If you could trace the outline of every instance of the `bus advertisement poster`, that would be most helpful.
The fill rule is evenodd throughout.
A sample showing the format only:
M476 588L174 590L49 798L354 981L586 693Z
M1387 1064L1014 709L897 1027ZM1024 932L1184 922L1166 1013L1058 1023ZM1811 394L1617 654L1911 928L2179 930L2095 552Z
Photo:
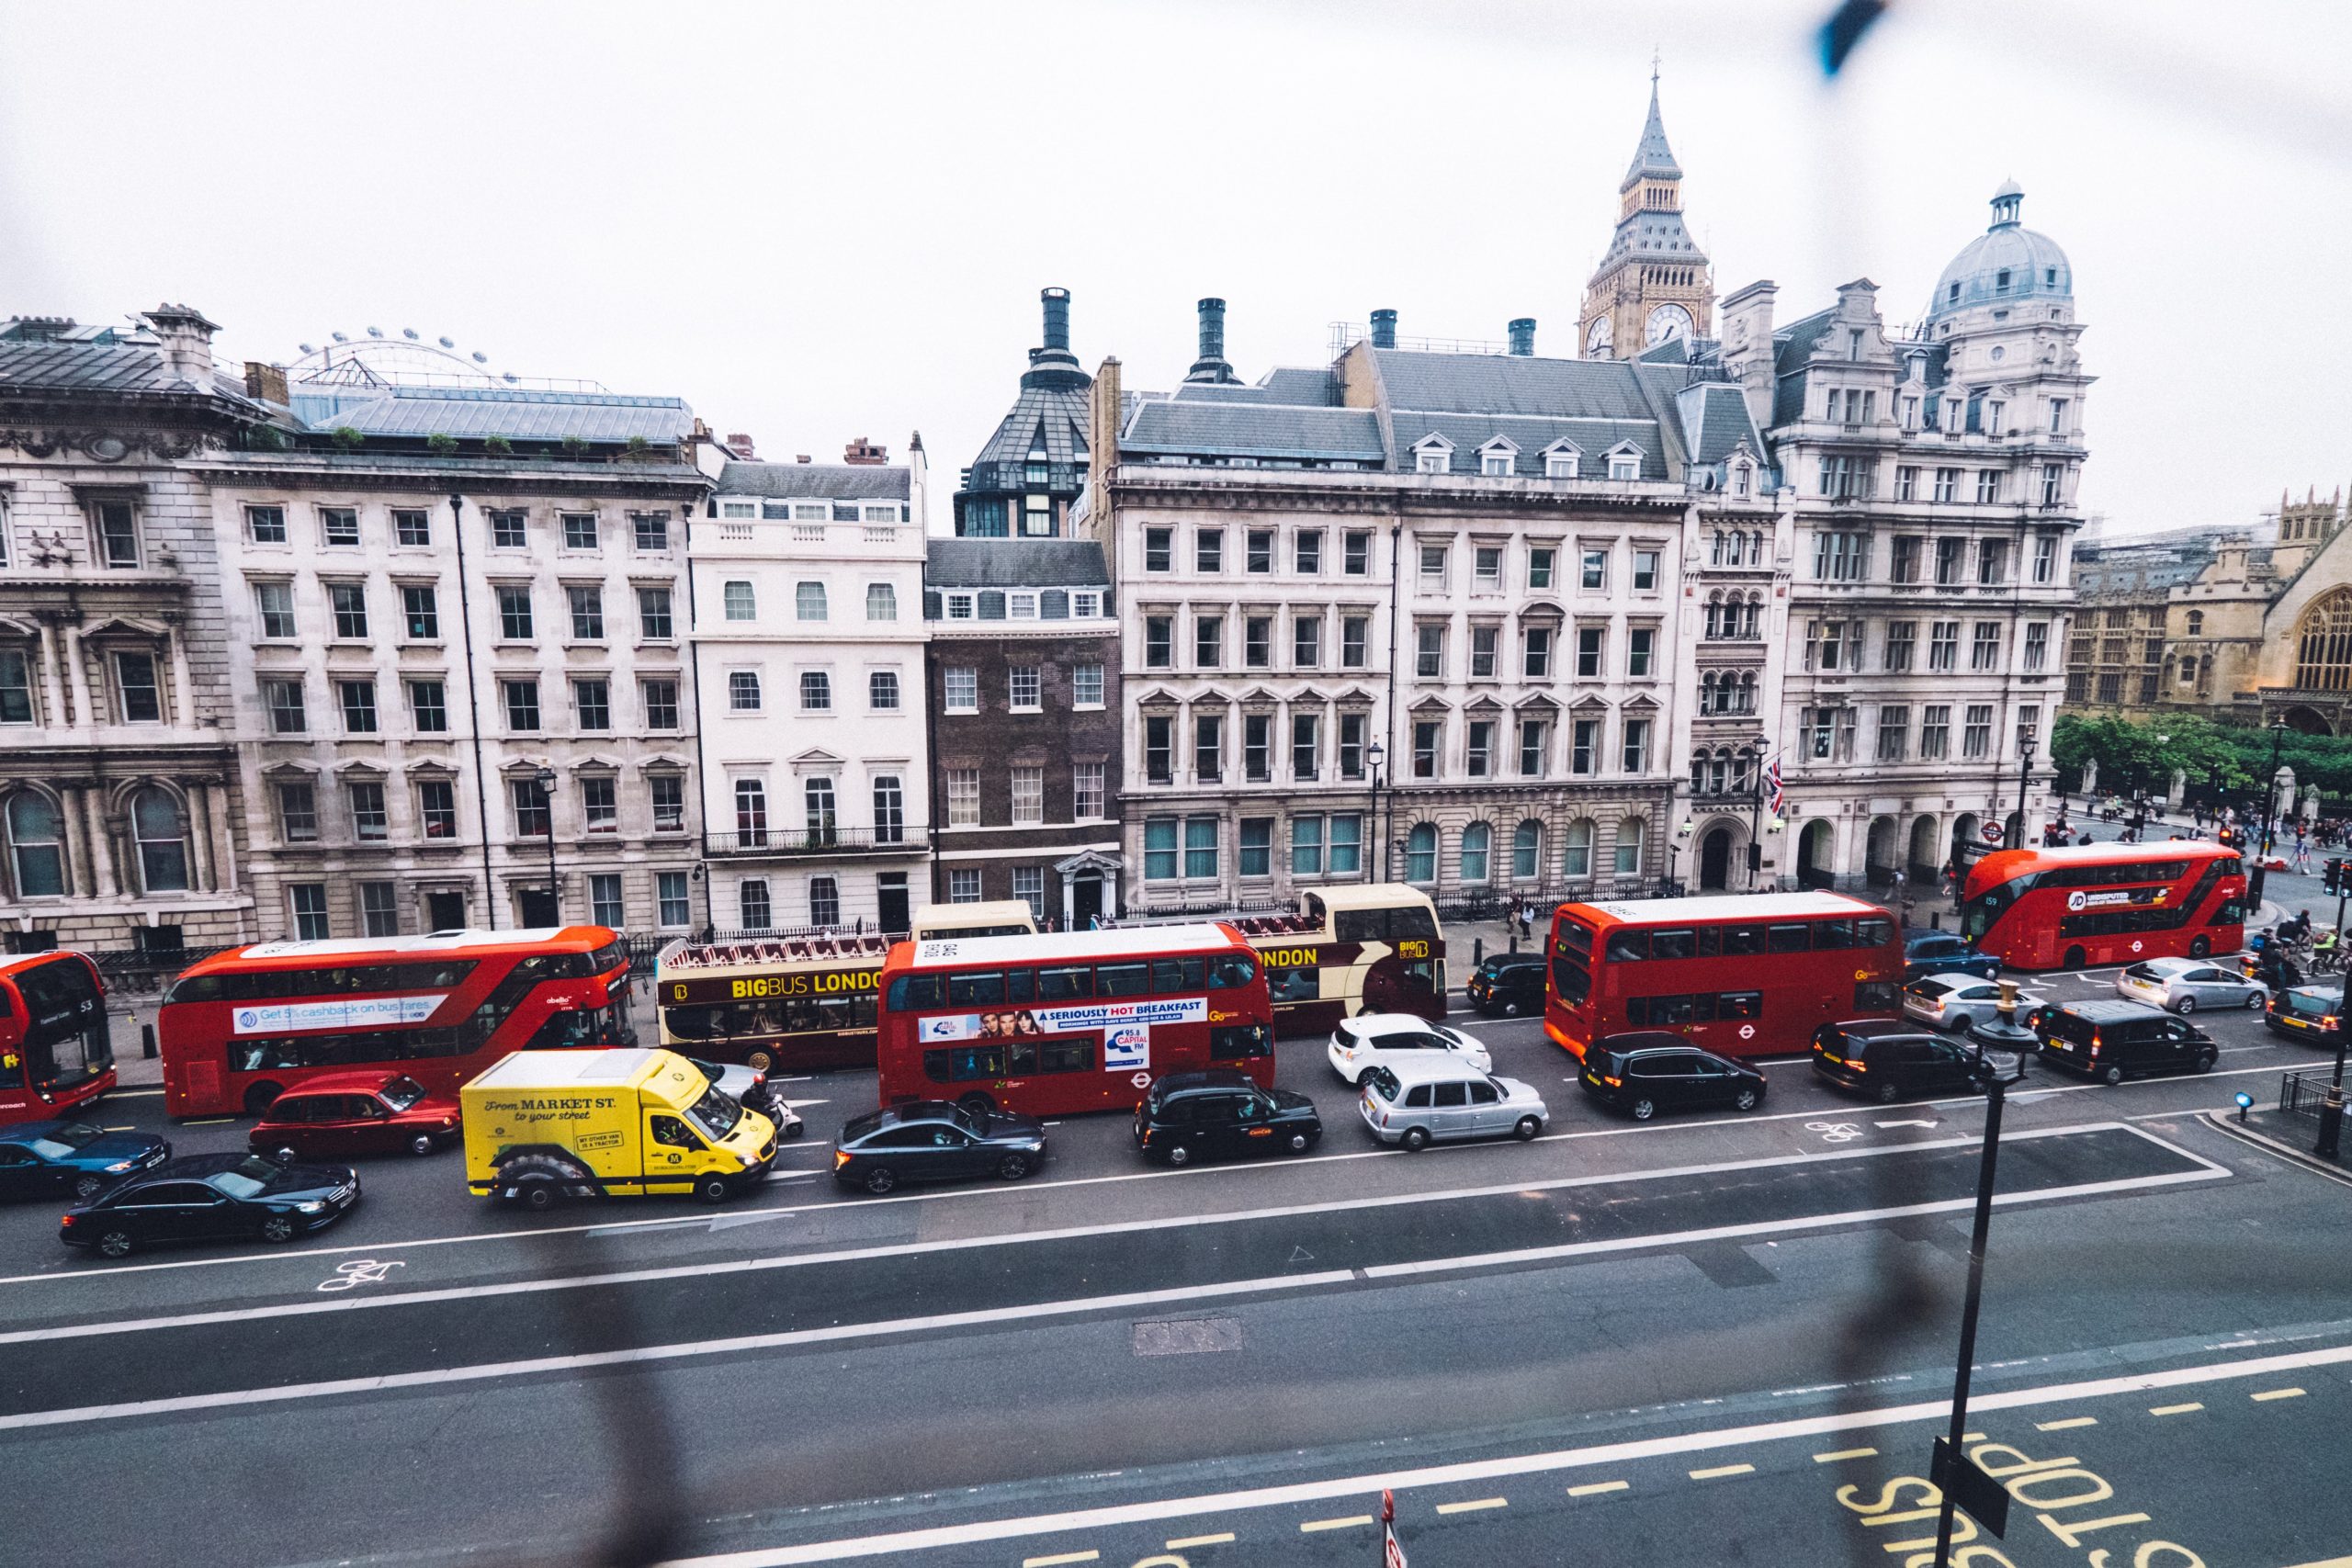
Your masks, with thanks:
M276 1033L423 1023L448 996L442 994L350 998L323 1001L239 1006L232 1010L232 1028L235 1034Z
M1147 1023L1129 1023L1111 1026L1104 1030L1103 1068L1107 1071L1148 1070L1149 1066L1149 1043L1150 1025Z
M925 1043L1102 1031L1107 1034L1120 1026L1204 1021L1207 1017L1207 998L1198 996L999 1010L984 1013L949 1014L921 1019L920 1038Z

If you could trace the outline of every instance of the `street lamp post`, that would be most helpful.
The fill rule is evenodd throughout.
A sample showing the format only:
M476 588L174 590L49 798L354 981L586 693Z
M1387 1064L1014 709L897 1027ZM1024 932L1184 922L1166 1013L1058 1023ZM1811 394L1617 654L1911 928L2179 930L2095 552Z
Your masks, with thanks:
M2278 784L2280 746L2288 727L2281 717L2273 721L2269 728L2272 736L2271 768L2264 798L2260 845L2256 865L2248 880L2247 899L2253 909L2257 912L2263 899L2267 874L2265 863L2272 849L2272 821L2275 812Z
M1385 853L1385 835L1382 829L1380 818L1381 772L1385 760L1385 748L1376 736L1370 743L1365 754L1370 777L1369 809L1366 825L1366 836L1369 841L1382 844L1385 849L1381 880L1387 881L1389 869Z
M2335 1058L2330 1089L2321 1109L2319 1134L2314 1153L2330 1160L2339 1157L2341 1129L2344 1117L2344 1087L2347 1050L2347 1009L2352 1009L2352 971L2347 971L2344 995L2340 998L2335 1033Z
M1747 851L1750 893L1760 891L1762 808L1766 797L1765 780L1770 736L1758 736L1750 743L1755 755L1751 798L1751 837Z
M551 923L561 926L557 875L557 851L552 803L552 795L558 776L552 768L542 766L534 776L541 793L541 804L547 828L549 880L548 894Z
M2023 847L2027 830L2027 795L2036 742L2033 730L2020 730L2018 740L2020 769L2017 841L2009 846L2014 849Z
M1669 867L1665 892L1666 897L1679 897L1683 891L1677 874L1679 851L1695 830L1695 818L1687 816L1680 823L1669 841Z

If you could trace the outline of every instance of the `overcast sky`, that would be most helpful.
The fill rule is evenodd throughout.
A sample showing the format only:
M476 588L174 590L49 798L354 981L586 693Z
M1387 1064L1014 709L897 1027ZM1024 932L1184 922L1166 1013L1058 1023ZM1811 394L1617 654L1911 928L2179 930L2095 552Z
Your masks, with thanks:
M2084 503L2120 530L2250 523L2281 491L2352 480L2346 275L2352 246L2351 7L1900 0L1833 87L1814 64L1810 33L1830 4L1314 0L790 5L127 5L0 0L0 310L111 321L169 298L220 321L223 358L286 361L332 331L446 333L505 370L684 396L716 430L752 433L763 456L832 458L862 434L900 454L921 429L944 497L1010 401L1048 283L1073 290L1074 349L1088 366L1116 354L1132 387L1166 388L1192 359L1195 298L1228 299L1228 356L1244 376L1325 359L1329 323L1395 307L1403 334L1498 340L1510 317L1539 318L1538 351L1563 354L1640 130L1654 47L1691 227L1713 259L1719 296L1763 276L1778 280L1783 321L1826 305L1841 280L1873 277L1890 322L1916 321L1941 265L1985 224L1989 193L2011 176L2027 190L2023 219L2073 259L2091 390Z

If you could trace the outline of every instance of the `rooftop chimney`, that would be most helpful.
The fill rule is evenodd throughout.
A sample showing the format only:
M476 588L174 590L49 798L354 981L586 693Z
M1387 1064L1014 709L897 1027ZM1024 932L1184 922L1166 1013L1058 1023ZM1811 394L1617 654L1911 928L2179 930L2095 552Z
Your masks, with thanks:
M1029 369L1021 377L1023 389L1084 391L1091 382L1070 352L1069 333L1069 290L1049 286L1039 292L1043 313L1043 345L1029 350Z
M271 402L283 406L289 403L287 378L283 368L258 362L248 362L244 365L244 383L247 395L257 400Z
M1509 354L1515 356L1532 356L1534 351L1535 318L1519 318L1509 322Z
M796 462L804 465L810 464L812 460L810 455L799 454L796 456Z
M1395 349L1397 311L1392 309L1374 310L1371 314L1371 339L1374 348Z
M1048 350L1067 351L1069 347L1069 294L1068 288L1048 287L1041 291L1044 322L1044 347Z
M1204 298L1197 302L1199 355L1186 377L1186 381L1227 384L1238 380L1224 355L1224 332L1225 300L1217 298Z
M860 466L879 466L888 463L887 447L871 444L865 436L861 435L845 445L843 461L847 464Z
M161 354L165 368L184 381L209 391L213 367L210 341L218 326L187 305L164 304L143 314L160 339Z
M745 461L757 461L754 441L751 434L742 433L729 433L723 445L733 457Z

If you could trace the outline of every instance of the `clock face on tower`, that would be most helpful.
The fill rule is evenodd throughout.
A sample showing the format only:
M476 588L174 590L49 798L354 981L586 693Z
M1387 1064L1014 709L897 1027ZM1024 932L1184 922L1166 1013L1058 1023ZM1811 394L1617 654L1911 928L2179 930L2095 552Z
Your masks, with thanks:
M1661 304L1651 310L1645 320L1645 343L1653 345L1676 338L1689 336L1692 324L1692 319L1689 311L1679 305Z
M1587 355L1593 357L1607 357L1611 346L1611 331L1609 318L1604 315L1594 319L1588 331L1586 344Z

